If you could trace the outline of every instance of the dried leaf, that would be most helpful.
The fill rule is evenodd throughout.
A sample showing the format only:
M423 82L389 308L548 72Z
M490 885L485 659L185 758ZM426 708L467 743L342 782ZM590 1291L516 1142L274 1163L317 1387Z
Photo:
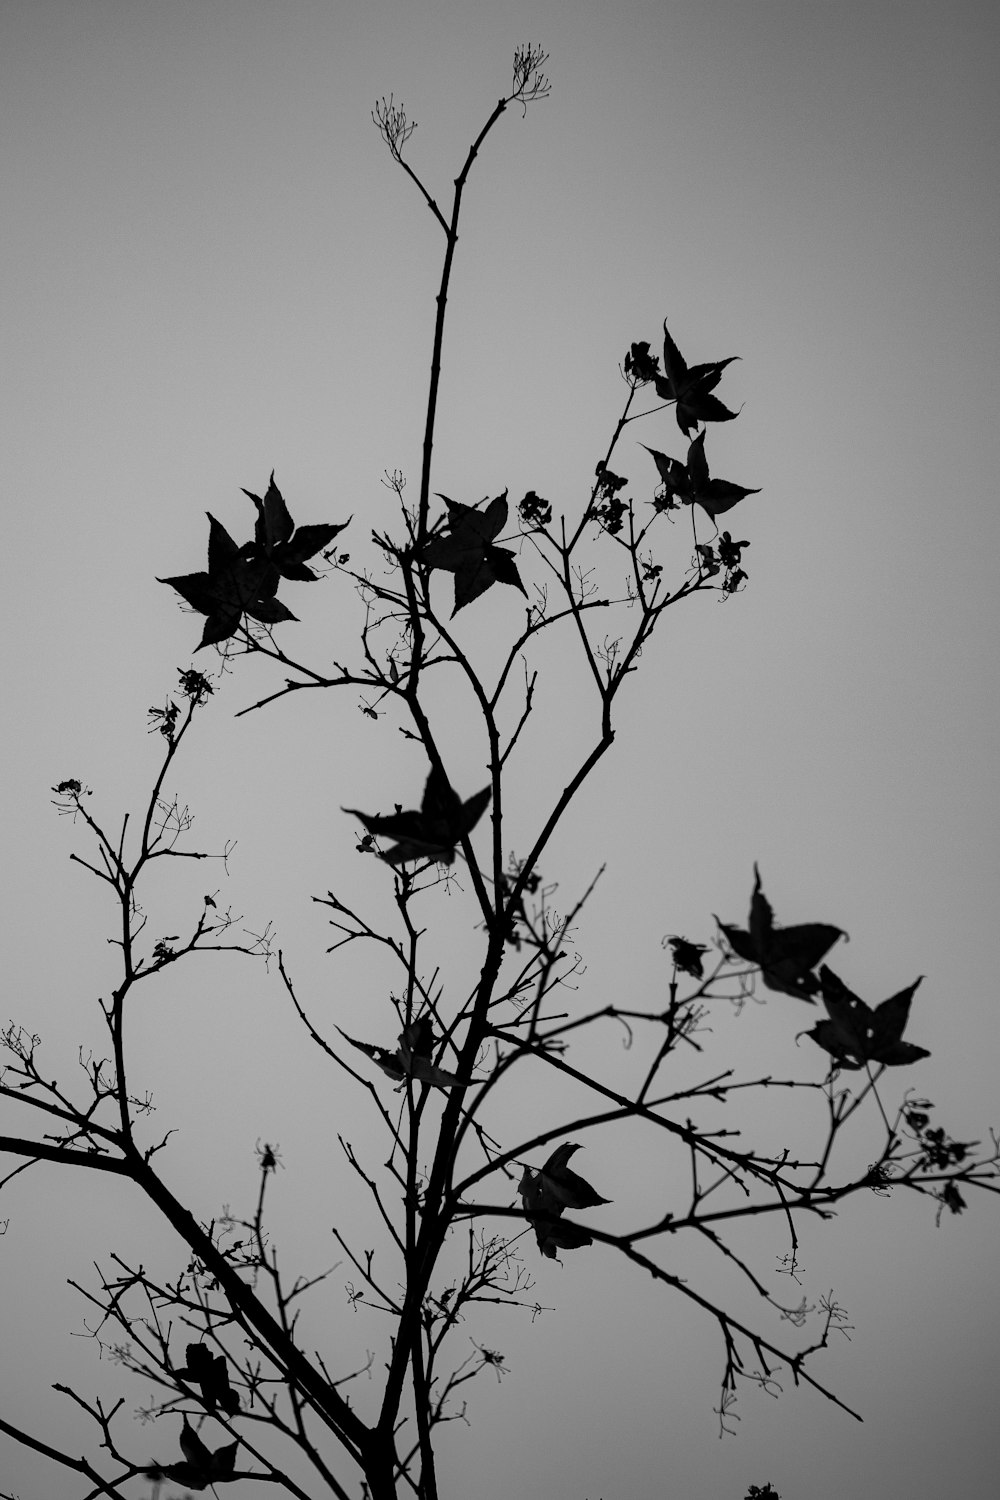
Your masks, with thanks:
M582 1147L576 1143L562 1143L550 1156L535 1177L535 1186L541 1191L537 1206L547 1210L568 1208L577 1209L605 1204L611 1201L604 1198L586 1181L567 1166L568 1159Z
M611 1201L604 1198L585 1180L567 1166L568 1158L581 1148L577 1143L563 1142L536 1173L525 1166L519 1188L525 1216L534 1229L539 1249L547 1258L556 1258L556 1250L578 1248L593 1243L592 1237L579 1225L561 1218L565 1207L576 1209L602 1205Z
M191 1343L186 1346L187 1367L175 1371L178 1377L200 1387L203 1401L210 1411L218 1406L232 1416L240 1407L239 1395L231 1388L225 1354L214 1355L204 1343Z
M235 1458L239 1443L235 1441L214 1451L210 1450L184 1417L180 1440L180 1445L185 1457L184 1461L162 1468L161 1474L196 1491L201 1491L216 1483L231 1481L234 1477Z

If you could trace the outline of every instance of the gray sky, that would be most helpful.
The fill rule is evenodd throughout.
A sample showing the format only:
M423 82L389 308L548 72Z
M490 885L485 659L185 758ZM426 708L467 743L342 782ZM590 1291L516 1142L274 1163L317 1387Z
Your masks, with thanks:
M113 823L147 785L159 741L145 738L145 714L188 664L199 627L153 579L203 567L208 508L238 535L272 466L297 520L354 520L351 546L391 520L381 472L399 466L415 490L441 233L370 124L373 100L393 89L419 123L408 158L442 197L507 78L514 45L534 40L549 50L552 98L502 122L473 171L453 284L434 487L465 501L530 488L576 514L622 401L617 365L632 339L656 339L664 315L690 360L742 355L724 378L741 420L711 434L713 471L761 489L730 518L750 545L746 594L670 614L621 707L619 741L544 867L568 900L604 859L609 867L579 934L583 999L663 993L663 933L711 938L711 913L742 923L757 858L780 921L824 919L850 931L836 969L873 1003L924 973L909 1031L933 1056L891 1084L929 1095L952 1135L972 1139L997 1122L994 945L998 899L996 748L997 362L996 7L982 3L509 3L108 2L8 0L0 5L0 182L6 508L4 822L9 1013L48 1037L53 1065L100 1041L93 1001L113 976L100 897L66 861L73 831L47 805L52 782L79 775ZM935 1231L931 1205L870 1197L804 1237L804 1296L835 1290L855 1328L816 1368L866 1418L863 1428L809 1393L742 1397L738 1437L716 1440L720 1355L712 1327L596 1250L543 1265L526 1249L546 1315L468 1329L508 1355L509 1377L479 1384L445 1444L446 1493L573 1500L741 1500L748 1484L772 1481L784 1499L992 1497L1000 1453L991 1389L996 1344L995 1209L984 1196ZM238 838L229 891L251 925L271 919L317 1014L376 1029L362 966L323 957L328 932L309 897L348 882L372 902L385 896L386 873L358 859L341 804L373 808L419 796L424 770L399 737L333 695L233 721L234 711L268 688L268 673L245 662L211 708L176 783L208 848ZM357 1098L331 1088L267 975L209 962L135 1022L136 1070L158 1098L157 1126L181 1126L169 1163L204 1215L251 1202L255 1138L281 1142L281 1243L331 1263L329 1194L347 1193L335 1133L365 1139ZM5 1203L3 1345L0 1408L14 1420L83 1437L50 1383L98 1380L67 1279L114 1247L144 1253L151 1221L113 1193L39 1172ZM526 835L582 730L571 670L547 662L552 705L517 784ZM761 1013L718 1019L716 1059L774 1071L818 1069L779 995ZM292 598L303 648L331 656L346 609L326 583ZM594 1133L580 1169L620 1203L648 1167ZM0 1443L0 1480L27 1499L76 1493ZM651 482L640 439L684 457L674 419L656 418L619 451L627 475ZM495 589L467 629L482 649L521 619L518 598ZM482 745L458 708L449 747L463 791L482 785ZM352 1357L380 1336L341 1309L339 1271L323 1315ZM157 933L202 893L202 872L158 890ZM752 1126L798 1142L807 1125L772 1098ZM201 1126L211 1126L219 1158L198 1159Z

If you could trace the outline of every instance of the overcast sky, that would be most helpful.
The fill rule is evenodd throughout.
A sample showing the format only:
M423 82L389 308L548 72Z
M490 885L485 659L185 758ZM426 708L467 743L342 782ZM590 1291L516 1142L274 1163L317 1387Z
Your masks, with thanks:
M433 488L465 501L530 488L577 515L623 398L617 366L632 340L656 340L665 315L690 360L743 356L724 376L740 421L711 433L713 470L760 491L733 513L734 533L749 539L746 593L676 611L623 696L618 743L545 863L567 902L603 861L609 866L579 933L582 1003L663 994L665 932L710 940L713 913L743 922L757 859L780 921L828 920L850 932L837 972L874 1003L922 975L909 1032L933 1056L886 1086L930 1096L950 1134L970 1140L1000 1121L996 1105L997 745L998 208L995 5L917 0L447 3L443 0L0 0L0 163L6 578L3 827L8 1013L46 1037L54 1071L100 1040L95 1000L114 980L108 912L67 857L74 833L48 806L53 782L79 776L113 826L147 787L159 744L144 720L190 662L199 626L154 579L204 567L208 509L239 536L272 467L297 521L353 520L352 547L392 517L381 474L399 467L416 490L441 231L372 128L372 103L392 90L419 123L407 156L441 198L507 80L514 45L532 40L550 51L551 98L501 121L471 177L452 292ZM813 1394L742 1395L737 1437L717 1440L720 1360L713 1328L596 1249L551 1264L525 1249L546 1314L468 1329L507 1356L509 1376L479 1382L443 1446L444 1494L565 1500L734 1500L770 1480L784 1500L922 1500L945 1492L979 1500L995 1495L996 1207L983 1195L935 1230L933 1204L869 1197L805 1238L803 1296L835 1291L855 1326L815 1370L866 1418L863 1427ZM233 720L272 681L256 662L239 664L175 779L207 848L238 839L227 897L259 927L270 918L316 1014L392 1044L359 966L324 956L329 933L311 896L346 884L377 901L387 872L359 859L341 808L418 800L425 768L400 736L333 693ZM135 1020L136 1078L157 1094L157 1126L178 1128L168 1167L203 1216L252 1203L255 1139L281 1143L281 1243L332 1263L330 1195L347 1191L335 1134L366 1140L363 1108L310 1055L273 975L208 962ZM125 1390L129 1410L148 1394L96 1361L67 1281L117 1247L141 1256L164 1235L119 1191L35 1170L3 1194L0 1411L81 1451L84 1435L51 1382ZM587 723L571 667L551 658L511 827L525 841ZM812 1076L794 1000L774 996L763 1011L718 1021L713 1059ZM74 1487L0 1438L0 1484L27 1500L78 1500ZM222 875L197 869L149 891L151 931L168 934ZM343 608L326 582L291 598L301 642L336 656L325 622ZM496 588L465 628L483 651L521 621L519 595ZM684 456L672 416L629 434L619 464L635 485L653 479L639 440ZM444 736L466 796L483 782L482 740L456 709ZM580 1167L608 1198L636 1165L594 1132ZM325 1315L351 1357L382 1335L343 1310L338 1271ZM769 1096L765 1126L798 1147L807 1124ZM169 1454L162 1430L136 1428L135 1442Z

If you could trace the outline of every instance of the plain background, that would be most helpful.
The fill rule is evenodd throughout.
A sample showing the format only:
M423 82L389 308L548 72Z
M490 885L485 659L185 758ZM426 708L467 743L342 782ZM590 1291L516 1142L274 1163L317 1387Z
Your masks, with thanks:
M95 1000L115 979L102 894L65 856L85 846L48 806L52 783L80 776L111 826L142 796L160 747L144 720L190 662L199 626L154 579L203 567L208 508L239 536L273 466L296 520L354 520L345 545L392 521L383 470L403 469L415 494L441 233L371 126L371 104L392 89L419 123L407 157L442 200L522 41L548 48L552 98L502 120L472 174L453 284L434 487L465 501L530 488L577 515L623 396L617 366L631 340L656 340L664 315L691 361L740 354L720 393L745 411L709 437L714 472L762 490L729 517L747 549L748 591L670 614L621 703L618 742L545 862L567 904L605 861L608 868L579 931L579 1001L655 1004L667 981L662 935L713 936L712 913L743 923L756 859L780 921L831 920L851 933L837 970L873 1003L924 973L908 1034L933 1056L887 1086L931 1096L949 1133L970 1140L996 1122L997 730L997 10L986 3L519 3L8 0L0 6L4 517L4 919L8 1014L44 1036L55 1075L102 1046ZM933 1203L866 1197L803 1236L800 1300L835 1291L854 1327L814 1367L866 1419L863 1426L786 1379L780 1401L744 1391L737 1437L717 1440L720 1352L711 1323L595 1249L553 1264L523 1250L544 1315L487 1316L466 1333L505 1354L509 1375L468 1386L469 1414L443 1440L444 1494L570 1500L740 1500L751 1482L811 1500L984 1500L995 1493L996 1226L994 1201L981 1195L935 1230ZM425 771L404 740L347 695L318 694L235 721L232 714L275 684L259 663L242 663L211 706L174 782L204 849L239 841L228 867L171 868L147 891L150 939L183 930L206 891L221 889L255 932L269 920L316 1018L391 1045L383 968L350 953L330 960L319 894L345 888L379 910L386 873L354 855L355 827L338 809L415 804ZM247 963L206 960L149 987L133 1023L133 1086L156 1096L152 1131L178 1130L160 1161L202 1216L253 1205L256 1140L280 1145L274 1234L297 1270L333 1265L330 1223L368 1233L335 1137L377 1150L362 1103L308 1048L275 977ZM176 1247L116 1187L35 1169L3 1192L0 1411L78 1452L93 1437L50 1383L125 1394L129 1413L149 1396L84 1339L86 1305L66 1284L114 1249L177 1272ZM558 649L542 661L541 708L516 774L510 840L521 847L593 723L584 680ZM820 1077L801 1009L780 995L737 1019L718 1012L713 1062ZM666 1202L677 1165L646 1158L637 1140L591 1133L579 1165L623 1217ZM329 583L288 593L303 654L344 655L354 600ZM347 1369L384 1335L377 1318L348 1312L340 1267L311 1315ZM0 1483L25 1500L60 1500L83 1492L3 1440ZM441 695L455 783L467 794L481 784L483 754L468 707ZM744 1117L751 1141L808 1142L814 1119L770 1094ZM521 619L519 595L496 588L461 627L482 658ZM638 491L654 478L638 440L684 455L669 414L631 431L619 461ZM175 1458L175 1423L129 1431L130 1452ZM531 1088L513 1110L545 1121L559 1101ZM447 973L467 983L476 948L456 937ZM456 892L428 920L466 934ZM750 1247L768 1272L781 1248L766 1237ZM715 1272L678 1252L676 1267L711 1284ZM620 1036L606 1035L604 1062L622 1067Z

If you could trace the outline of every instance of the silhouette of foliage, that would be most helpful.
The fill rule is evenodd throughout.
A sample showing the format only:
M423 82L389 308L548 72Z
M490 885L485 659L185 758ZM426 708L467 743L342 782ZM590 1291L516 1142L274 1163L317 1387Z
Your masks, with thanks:
M352 1045L365 1053L391 1078L402 1084L409 1078L441 1088L468 1087L473 1080L462 1080L455 1074L439 1067L431 1060L436 1043L431 1018L425 1015L403 1029L400 1035L398 1049L393 1052L378 1046L362 1042L350 1036L339 1027L340 1034Z
M33 1028L11 1021L4 1027L0 1101L29 1127L0 1136L0 1151L15 1161L0 1189L32 1164L106 1177L157 1215L181 1266L167 1275L114 1251L92 1284L74 1283L113 1371L145 1383L144 1421L181 1418L180 1457L155 1462L147 1429L127 1430L123 1394L111 1404L56 1385L93 1422L93 1461L0 1417L0 1435L80 1477L88 1495L131 1500L137 1481L201 1492L242 1478L298 1500L443 1500L436 1452L442 1425L466 1418L468 1381L506 1372L506 1353L462 1331L506 1307L539 1319L565 1252L596 1247L571 1268L582 1276L635 1271L653 1294L687 1299L719 1337L721 1431L747 1384L777 1394L779 1372L858 1416L822 1378L821 1353L851 1325L833 1291L789 1307L781 1277L800 1279L797 1224L825 1220L857 1193L929 1197L936 1218L962 1213L973 1190L1000 1192L1000 1144L959 1141L933 1120L927 1098L890 1099L885 1079L930 1054L904 1037L918 982L871 1008L822 962L844 932L828 922L778 926L755 864L747 926L663 938L667 975L650 998L631 980L589 1009L577 927L598 876L567 900L540 876L563 857L557 835L619 732L619 695L647 665L643 656L667 609L743 593L747 539L698 531L756 491L709 476L704 425L736 419L714 392L734 357L688 367L664 322L662 365L647 341L632 341L618 371L626 389L590 485L556 504L527 489L508 536L507 489L476 507L432 491L441 355L463 192L487 136L506 111L547 97L544 52L517 48L509 86L470 145L445 209L405 158L416 125L390 93L372 113L392 160L414 184L444 237L417 501L404 504L404 474L385 476L399 507L359 560L328 550L348 522L295 525L272 474L242 545L211 514L206 571L162 580L205 620L198 649L216 647L217 673L187 669L145 726L160 759L137 817L104 813L80 778L62 778L51 791L87 848L73 857L110 902L115 979L98 1006L107 1055L78 1050L83 1082L54 1079ZM279 674L277 687L239 710L248 715L304 689L331 693L412 748L425 781L420 806L373 814L343 807L363 828L355 847L383 861L374 883L315 897L332 931L329 953L356 944L396 976L363 965L365 1021L351 1020L349 987L297 985L266 924L255 932L215 888L193 898L186 919L159 903L162 860L216 859L221 881L234 845L213 853L194 844L187 805L165 789L201 711L246 655ZM151 980L161 1008L198 954L277 961L273 981L317 1067L328 1069L343 1167L375 1215L372 1238L327 1166L298 1192L346 1266L345 1302L374 1329L364 1362L352 1369L314 1296L333 1272L287 1271L292 1251L273 1234L272 1180L286 1161L256 1134L256 1193L247 1206L197 1218L166 1169L175 1127L155 1124L153 1096L136 1090L132 1060ZM311 662L276 644L273 627L295 618L277 594L284 582L315 582L318 554L356 611L357 631ZM780 1002L779 1056L756 1076L746 1048L725 1066L706 1056L724 1026L749 1026L768 991L826 1008L797 1050L796 1009ZM560 651L583 668L573 735L555 736L534 717L540 666ZM659 481L633 479L620 440L629 423L662 421L666 402L689 443L685 463L649 446ZM788 1146L754 1148L716 1113L765 1096ZM235 1049L208 1029L190 1042L223 1074L234 1066ZM474 742L486 785L463 800L451 779ZM614 1183L614 1203L569 1165L586 1143L598 1182ZM691 1277L676 1273L677 1244L699 1247ZM451 616L442 618L437 572L454 576ZM500 590L487 608L457 616L500 582L529 602ZM292 781L284 763L265 789L279 799ZM575 677L568 670L553 693L558 718ZM753 1223L767 1249L749 1251L739 1232ZM317 1097L298 1090L288 1107L316 1113ZM591 803L584 831L593 844L601 834ZM348 825L335 819L340 853L349 851ZM686 505L692 529L669 524ZM778 1500L770 1484L747 1500Z
M663 328L663 369L661 373L658 359L650 354L649 342L632 343L624 364L625 374L642 383L652 383L662 401L675 403L675 413L678 425L686 437L698 424L733 420L737 414L726 408L718 398L711 394L719 383L723 372L738 356L689 368L669 332L666 319Z
M314 582L318 575L304 562L327 546L348 523L311 525L295 529L273 475L264 499L244 489L259 511L253 540L239 547L211 513L207 571L157 580L173 587L194 610L208 616L198 649L230 639L239 628L244 615L268 626L297 618L276 596L281 578Z
M674 504L699 504L713 518L730 509L750 494L760 493L759 489L751 489L723 480L710 478L704 449L705 433L704 428L689 445L687 466L657 450L646 447L657 467L664 488L664 500L654 502L654 506L667 509Z
M338 524L324 523L295 527L283 498L275 484L273 470L264 499L248 490L243 491L255 505L258 512L253 545L254 554L272 564L283 578L304 582L315 581L318 576L305 562L327 547L350 522Z
M153 1472L159 1477L168 1478L195 1491L202 1491L218 1483L231 1481L238 1477L234 1472L236 1454L239 1444L235 1441L213 1451L209 1449L185 1417L180 1437L180 1445L185 1459Z
M762 892L759 870L755 864L755 884L750 907L748 931L719 922L720 927L732 949L737 955L760 968L764 983L767 987L813 1003L820 981L812 971L843 933L841 929L828 924L814 923L782 928L774 927L772 908Z
M420 809L403 812L397 803L396 813L387 816L369 815L352 808L342 809L357 817L372 836L385 836L398 841L380 856L391 865L425 858L447 865L454 861L456 847L478 822L490 800L491 788L487 786L463 803L438 768L433 768L428 777Z
M556 1250L578 1248L593 1244L592 1236L580 1226L561 1217L565 1208L581 1209L609 1203L591 1185L567 1166L568 1158L581 1148L578 1143L562 1143L536 1173L525 1167L519 1188L526 1218L535 1231L538 1246L544 1256L557 1259Z
M187 1344L186 1353L186 1366L176 1371L178 1379L183 1379L199 1386L202 1400L207 1410L211 1412L218 1407L230 1415L234 1415L240 1408L240 1399L230 1384L225 1354L214 1355L203 1342Z
M431 536L424 545L423 559L429 567L451 571L455 574L453 615L484 593L496 582L508 584L525 593L512 552L492 544L507 523L508 507L505 493L490 502L485 511L453 501L442 495L448 510L444 533Z
M822 998L829 1018L818 1023L809 1033L813 1040L833 1057L837 1067L859 1069L871 1061L887 1066L903 1066L931 1055L928 1051L914 1044L900 1040L908 1019L912 997L921 982L920 977L910 986L872 1009L846 987L836 974L824 965L819 974Z

